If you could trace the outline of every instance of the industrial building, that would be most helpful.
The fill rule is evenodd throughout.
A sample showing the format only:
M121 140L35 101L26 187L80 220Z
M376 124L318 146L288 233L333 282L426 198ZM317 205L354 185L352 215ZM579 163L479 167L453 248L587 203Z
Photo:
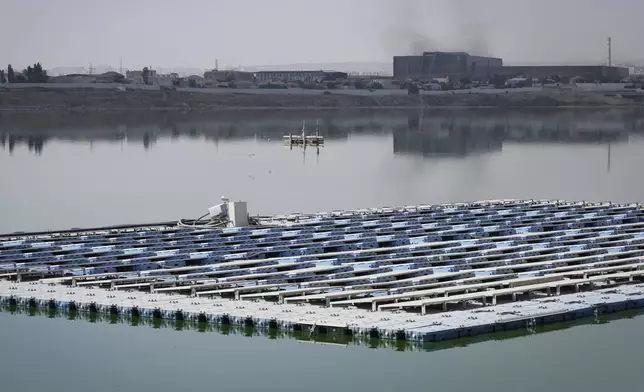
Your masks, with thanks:
M572 78L580 78L586 81L617 82L629 76L629 69L625 67L600 65L556 65L552 66L540 65L518 66L505 66L501 58L477 56L473 56L465 52L425 52L421 55L394 56L393 61L394 80L402 81L407 79L420 80L426 80L449 77L456 79L466 78L472 80L489 80L495 76L509 77L522 76L529 78L543 79L556 77L566 84Z
M465 52L425 52L421 55L411 56L394 56L393 61L393 66L394 80L417 79L429 80L428 79L449 77L454 78L467 78L479 80L484 79L488 79L492 77L495 69L499 69L503 66L503 62L501 58L478 56L473 56Z
M213 70L204 72L204 78L207 85L215 85L220 82L254 82L254 77L253 73L249 72L234 70L221 70L215 69Z
M629 76L629 69L625 67L597 65L563 66L565 65L545 66L538 65L536 66L502 66L492 72L496 75L507 77L522 76L530 78L542 79L555 77L559 78L562 82L566 83L573 78L579 77L586 81L618 82L623 79Z

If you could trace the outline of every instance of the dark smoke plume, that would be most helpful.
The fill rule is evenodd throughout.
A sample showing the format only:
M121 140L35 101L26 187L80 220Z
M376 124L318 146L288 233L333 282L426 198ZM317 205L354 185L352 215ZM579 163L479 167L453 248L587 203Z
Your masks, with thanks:
M474 55L489 55L490 50L485 27L478 18L476 2L465 0L447 0L447 10L443 7L437 7L436 2L425 0L376 0L373 4L379 7L381 17L385 26L382 31L382 39L383 49L390 55L419 55L424 51L445 50L464 51ZM451 26L449 34L455 38L449 42L438 42L428 34L429 27L437 18L441 18L441 25Z
M390 0L378 0L374 2L380 9L383 20L386 26L383 30L382 39L383 47L390 55L394 54L399 55L417 55L425 51L437 50L436 42L427 34L423 27L423 23L430 23L426 20L422 22L422 18L426 8L425 3L414 0L403 0L398 2Z
M455 34L463 51L468 52L473 55L488 56L490 55L488 35L487 31L478 14L478 5L482 4L466 0L451 0L448 4L450 9L451 19L455 26L456 30Z

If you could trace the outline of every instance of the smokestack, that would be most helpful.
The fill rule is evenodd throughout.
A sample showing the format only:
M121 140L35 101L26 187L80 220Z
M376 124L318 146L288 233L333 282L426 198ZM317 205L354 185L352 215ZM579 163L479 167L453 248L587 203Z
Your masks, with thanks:
M608 37L608 66L612 66L612 41L611 37Z

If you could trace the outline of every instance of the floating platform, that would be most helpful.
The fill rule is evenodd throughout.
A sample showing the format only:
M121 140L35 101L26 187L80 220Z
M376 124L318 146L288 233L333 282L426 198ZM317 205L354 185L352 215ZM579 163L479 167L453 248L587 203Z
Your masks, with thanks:
M288 146L296 145L305 146L324 146L324 137L319 135L296 135L290 134L283 136L284 144Z
M283 136L284 144L291 147L296 146L306 147L308 146L323 147L324 143L324 137L320 135L319 128L319 119L316 123L316 127L315 134L311 135L307 135L308 131L306 129L306 121L303 122L302 129L299 134L290 133L287 135Z
M420 341L437 341L526 327L644 306L644 286L639 282L644 274L644 213L640 205L601 203L512 200L396 208L387 208L262 218L255 227L201 228L179 227L167 224L47 233L1 235L0 239L0 302L14 305L242 325Z

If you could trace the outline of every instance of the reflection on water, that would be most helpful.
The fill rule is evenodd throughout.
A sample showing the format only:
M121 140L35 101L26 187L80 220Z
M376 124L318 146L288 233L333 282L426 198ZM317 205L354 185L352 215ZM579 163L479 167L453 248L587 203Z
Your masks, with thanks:
M583 117L574 112L560 112L547 115L532 116L516 113L491 117L469 116L455 116L449 117L414 115L409 116L407 130L394 132L394 152L402 154L419 154L427 157L439 155L465 156L474 153L496 152L502 150L504 143L603 143L628 142L630 133L642 132L644 124L636 116L624 112L622 116L614 116L590 114Z
M630 202L644 201L644 186L635 181L644 162L643 118L637 110L531 111L460 110L388 111L346 111L225 112L208 115L149 114L29 115L0 115L0 167L11 169L1 171L0 205L10 206L0 221L0 232L148 222L199 216L222 195L246 199L253 213L264 214L323 211L342 209L509 198L536 198ZM303 119L308 124L318 124L326 146L321 150L284 147L283 136L301 131Z
M4 312L18 316L35 316L72 321L76 320L94 323L98 322L156 329L165 328L172 329L176 331L188 331L202 333L217 333L223 335L237 335L247 337L262 337L270 339L289 339L307 343L335 345L349 347L367 347L373 349L392 349L398 351L430 352L458 347L464 347L474 344L489 341L502 341L512 339L528 337L532 335L564 330L583 325L606 324L616 320L633 318L644 314L644 310L631 310L623 312L608 314L603 314L597 318L588 318L556 324L541 325L531 329L521 329L512 331L492 333L471 338L464 338L442 342L423 343L417 342L371 339L367 337L357 337L337 335L312 335L307 332L291 332L275 329L268 329L262 330L250 327L217 325L216 324L146 318L135 318L97 313L76 312L76 311L67 312L34 308L29 309L13 306L0 307L0 312Z
M635 110L554 111L428 110L424 111L318 112L303 111L271 112L226 112L209 115L132 114L128 115L1 115L0 120L0 167L11 169L0 171L0 205L11 206L0 221L0 232L159 221L199 216L222 195L246 199L253 213L264 214L324 211L341 209L508 198L550 198L581 200L644 201L644 187L635 179L644 163L643 117ZM303 119L314 128L317 121L326 146L319 150L284 147L283 136L301 131Z
M250 140L281 143L283 135L300 132L302 120L312 123L319 119L320 133L328 140L346 140L352 135L393 135L393 152L399 154L416 154L428 157L444 155L455 156L500 151L505 143L612 143L627 142L630 134L644 134L644 121L638 110L580 111L516 111L504 112L485 110L462 111L396 111L361 113L342 113L324 112L320 113L300 112L260 116L226 115L195 120L185 117L168 115L147 120L125 119L111 119L107 124L102 118L92 122L91 117L79 119L72 117L66 123L49 125L46 120L34 123L33 118L9 117L0 118L0 145L11 154L17 146L24 145L36 155L42 154L45 147L52 140L86 143L90 149L97 142L138 143L146 149L153 148L159 139L200 139L217 144L224 141Z

